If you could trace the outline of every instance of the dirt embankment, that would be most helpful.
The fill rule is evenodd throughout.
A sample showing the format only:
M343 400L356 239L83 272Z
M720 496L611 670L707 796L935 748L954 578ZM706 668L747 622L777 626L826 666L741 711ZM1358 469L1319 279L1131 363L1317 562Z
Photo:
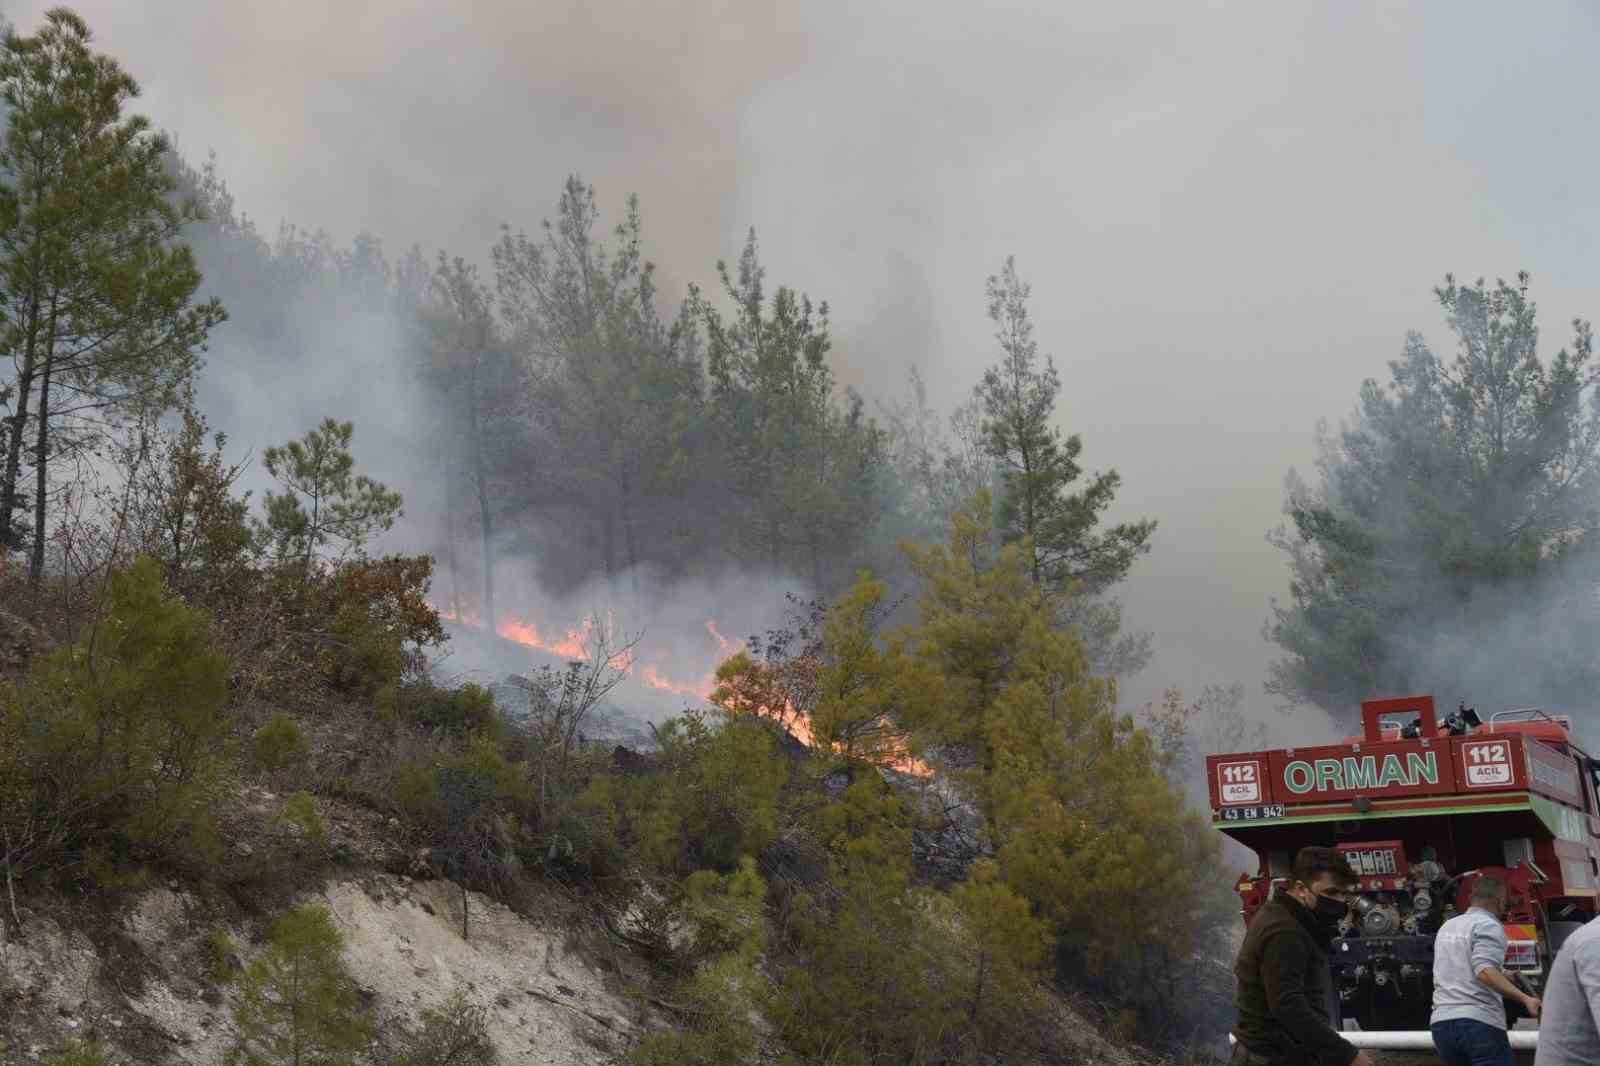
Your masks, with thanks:
M644 1026L662 1023L629 998L558 929L518 915L484 896L470 894L469 939L462 940L460 892L448 882L423 882L384 874L353 880L336 880L306 899L328 905L346 939L348 963L377 1025L373 1061L384 1061L425 1007L437 1005L458 987L487 1012L490 1031L506 1063L538 1062L558 1066L597 1066L618 1061ZM235 992L209 979L208 940L226 929L249 955L252 930L221 919L192 895L167 887L147 891L120 915L66 923L51 915L25 914L20 937L13 928L0 958L0 1064L32 1064L73 1038L97 1037L111 1046L117 1063L178 1063L215 1066L236 1037L231 1011Z

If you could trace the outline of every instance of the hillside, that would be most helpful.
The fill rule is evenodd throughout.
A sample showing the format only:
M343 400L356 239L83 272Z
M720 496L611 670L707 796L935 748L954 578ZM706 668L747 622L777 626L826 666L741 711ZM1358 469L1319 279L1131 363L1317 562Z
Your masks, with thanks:
M478 893L470 895L471 936L461 938L460 895L453 883L352 868L330 872L327 882L302 896L328 905L349 945L350 968L364 1000L380 1021L366 1061L389 1062L425 1007L437 1007L460 985L486 1014L487 1030L504 1063L598 1066L618 1063L646 1031L671 1026L672 1016L638 994L650 967L627 947L585 932L569 901L550 900L539 918L524 916ZM200 897L178 881L128 896L112 908L71 907L60 901L33 901L23 906L24 924L0 953L0 1019L6 1043L0 1062L30 1065L73 1039L98 1038L107 1043L110 1063L211 1065L220 1062L238 1034L229 1014L237 994L211 979L210 936L223 929L247 946L258 925L246 911ZM1064 1002L1056 1004L1050 1037L1058 1043L1054 1056L1032 1060L1099 1066L1135 1066L1152 1060L1096 1037L1094 1027Z
M414 1056L430 1010L440 1011L453 994L501 1063L603 1064L636 1061L653 1039L698 1031L679 982L704 952L708 898L688 882L648 872L626 857L610 876L573 862L529 866L533 854L516 848L488 881L464 890L418 808L388 798L380 785L409 741L391 713L329 690L287 711L262 698L232 704L229 733L257 755L234 763L206 812L218 834L219 850L202 864L178 845L126 854L110 868L67 865L16 879L0 930L0 1062L7 1066L80 1060L51 1058L75 1047L98 1049L106 1063L222 1064L241 1041L242 974L271 953L276 919L306 905L325 907L338 931L345 976L367 1028L353 1062L376 1064L433 1062ZM1006 1062L1134 1066L1160 1058L1097 1035L1112 1014L1046 981L1007 993L1027 996L1029 1027L1024 1039L1009 1039ZM770 836L758 866L774 890L794 899L795 886L848 892L847 881L829 886L825 856L799 824ZM0 614L5 674L25 695L67 646L11 614ZM665 751L635 752L599 737L575 757L600 760L657 779L679 741L668 724ZM789 1050L769 1006L757 1014L736 1058L695 1056L682 1061L780 1061ZM261 759L262 740L289 722L298 740L292 761ZM788 952L781 934L750 960L776 983ZM507 739L538 722L537 689L531 703L504 718ZM845 779L825 775L812 785L790 784L817 797L844 797ZM802 769L813 757L790 737L774 765ZM927 781L893 774L871 780L904 781L906 803L928 794ZM949 858L930 854L925 840L915 851L929 874ZM753 740L777 729L756 719ZM413 699L430 690L417 680Z

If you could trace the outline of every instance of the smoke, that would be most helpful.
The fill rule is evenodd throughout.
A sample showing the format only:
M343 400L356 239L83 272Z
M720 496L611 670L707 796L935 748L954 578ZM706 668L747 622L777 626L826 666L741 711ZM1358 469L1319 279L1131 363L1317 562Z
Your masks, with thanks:
M840 379L880 398L897 394L912 363L924 368L936 408L960 402L994 354L982 308L982 279L1013 252L1037 295L1037 336L1065 375L1061 426L1084 435L1090 468L1117 467L1124 485L1111 520L1158 517L1157 542L1121 592L1130 628L1155 631L1155 661L1122 689L1131 707L1157 698L1162 687L1243 681L1254 694L1275 652L1258 635L1268 602L1285 588L1284 560L1261 537L1278 519L1282 470L1311 460L1307 430L1377 370L1407 328L1431 319L1428 287L1448 263L1494 272L1530 266L1556 319L1583 313L1600 225L1581 177L1600 163L1600 145L1565 134L1589 121L1585 58L1598 44L1594 13L1582 4L1540 6L1509 19L1437 0L1419 5L1272 3L1087 5L731 2L367 4L80 0L75 6L145 88L138 105L194 159L213 148L238 200L272 232L280 219L331 229L340 245L361 231L481 260L502 222L533 230L571 171L594 182L611 222L627 192L640 192L648 242L668 298L737 252L745 227L757 227L773 277L833 303ZM223 292L235 320L217 333L204 383L206 407L242 453L299 435L327 413L355 420L357 461L406 493L412 519L437 512L424 413L395 371L396 325L369 313L334 315L311 293L286 312L280 294L242 284ZM26 33L55 0L20 0L7 12ZM1270 699L1251 695L1250 712L1277 726Z
M608 700L615 714L636 723L657 722L688 709L705 709L716 668L732 653L745 649L752 638L763 647L770 631L787 626L810 592L791 579L727 570L711 578L665 580L645 567L610 579L595 577L570 595L557 596L533 584L526 560L509 559L497 584L496 635L490 635L480 616L468 615L472 624L451 624L452 643L436 670L444 677L487 684L548 666L559 668L580 648L587 658L628 648L625 678ZM449 610L449 584L436 581L437 601Z
M1551 714L1569 714L1579 735L1591 749L1600 736L1595 710L1595 693L1600 690L1600 662L1595 655L1600 632L1600 559L1576 559L1539 577L1501 584L1476 583L1465 596L1441 588L1435 602L1419 604L1414 618L1386 632L1398 694L1433 694L1442 715L1462 703L1477 710L1486 722L1495 711L1537 707Z

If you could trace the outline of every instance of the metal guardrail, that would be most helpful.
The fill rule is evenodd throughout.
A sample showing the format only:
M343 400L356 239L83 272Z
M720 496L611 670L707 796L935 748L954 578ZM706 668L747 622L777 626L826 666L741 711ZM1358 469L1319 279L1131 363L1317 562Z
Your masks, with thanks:
M1488 724L1492 726L1502 721L1515 721L1519 722L1547 720L1571 731L1572 723L1570 715L1553 715L1538 707L1530 707L1503 710L1492 713Z
M1364 1050L1413 1051L1429 1051L1436 1050L1431 1031L1376 1031L1346 1030L1339 1034L1356 1048ZM1514 1029L1507 1033L1512 1051L1532 1051L1537 1049L1539 1031ZM1230 1047L1236 1042L1231 1033L1229 1037Z

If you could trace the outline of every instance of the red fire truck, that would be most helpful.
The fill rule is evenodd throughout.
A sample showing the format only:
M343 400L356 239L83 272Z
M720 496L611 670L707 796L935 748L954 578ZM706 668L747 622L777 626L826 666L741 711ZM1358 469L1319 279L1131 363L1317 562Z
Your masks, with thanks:
M1569 720L1534 710L1496 712L1487 723L1465 705L1439 722L1431 696L1363 702L1363 734L1333 745L1208 756L1206 762L1214 826L1255 851L1260 866L1237 883L1246 924L1286 879L1294 852L1307 845L1336 846L1361 877L1360 892L1334 939L1332 961L1341 1014L1366 1030L1426 1030L1431 1007L1433 936L1443 921L1466 908L1475 878L1490 875L1504 879L1509 887L1507 971L1537 993L1551 958L1567 935L1596 914L1600 867L1600 764L1574 744Z

